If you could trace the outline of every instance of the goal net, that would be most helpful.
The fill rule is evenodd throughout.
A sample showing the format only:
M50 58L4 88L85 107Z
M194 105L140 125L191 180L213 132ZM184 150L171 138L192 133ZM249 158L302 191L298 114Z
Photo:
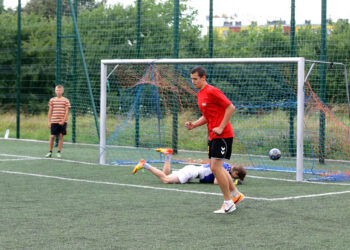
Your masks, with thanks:
M342 114L338 117L334 109L347 111L347 98L337 98L338 105L330 107L324 98L331 96L321 85L324 67L322 63L307 61L303 58L255 58L216 59L154 59L101 60L100 132L100 164L135 164L142 158L150 162L163 162L162 155L153 150L159 147L168 147L174 150L174 161L184 163L190 162L201 163L207 161L207 127L203 126L190 131L184 127L185 122L198 119L201 115L197 105L196 90L192 84L189 73L193 67L200 65L207 69L208 83L217 87L232 101L236 108L231 120L235 135L230 163L242 164L249 168L260 170L269 170L295 172L297 180L307 179L319 177L328 179L332 175L346 174L348 170L349 148L349 116ZM342 87L337 90L343 94L347 92L344 80L344 69L339 65L333 65L332 71L327 75L335 74ZM268 153L271 148L279 148L283 156L277 161L269 160Z

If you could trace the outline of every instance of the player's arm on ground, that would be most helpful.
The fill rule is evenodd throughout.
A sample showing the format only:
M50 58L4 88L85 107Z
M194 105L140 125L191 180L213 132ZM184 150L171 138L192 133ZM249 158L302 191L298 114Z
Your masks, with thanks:
M220 135L223 131L226 126L230 120L234 112L235 108L235 107L232 103L226 107L225 112L223 119L218 127L213 128L213 132L218 135Z
M191 130L199 126L203 126L201 125L207 124L208 121L207 120L204 116L201 116L199 119L194 122L189 121L185 123L185 127L189 130Z

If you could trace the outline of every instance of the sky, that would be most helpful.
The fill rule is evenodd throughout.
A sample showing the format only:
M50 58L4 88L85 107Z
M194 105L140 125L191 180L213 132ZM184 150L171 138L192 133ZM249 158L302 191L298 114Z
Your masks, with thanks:
M222 14L233 17L233 21L241 21L243 25L248 25L253 21L257 21L259 25L263 25L267 23L267 21L280 20L285 20L289 25L290 21L291 0L213 0L213 5L214 15L222 16ZM296 8L296 24L303 24L307 20L311 20L312 24L321 24L321 4L322 0L295 0ZM327 0L327 19L331 19L335 21L341 18L350 20L350 0ZM196 22L206 27L207 22L205 17L209 15L209 0L189 0L188 5L198 10L198 16ZM107 0L108 4L122 3L124 5L129 5L134 3L134 0ZM16 8L18 0L4 0L5 9L7 7ZM21 0L22 6L23 6L30 0Z

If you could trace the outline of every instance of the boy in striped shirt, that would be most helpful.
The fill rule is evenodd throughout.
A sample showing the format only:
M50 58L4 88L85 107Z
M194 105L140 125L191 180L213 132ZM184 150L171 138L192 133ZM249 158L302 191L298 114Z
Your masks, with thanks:
M61 158L61 152L63 144L63 136L66 135L68 111L71 106L69 100L62 96L64 92L64 87L61 85L57 85L55 89L56 97L50 99L49 103L48 122L48 126L51 130L50 140L49 147L49 152L45 157L52 157L52 151L55 137L58 136L59 138L58 147L57 158Z

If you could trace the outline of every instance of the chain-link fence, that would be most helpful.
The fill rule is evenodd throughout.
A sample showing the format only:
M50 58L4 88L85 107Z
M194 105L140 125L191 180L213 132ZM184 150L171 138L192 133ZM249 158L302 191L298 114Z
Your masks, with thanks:
M332 13L327 12L326 0L319 0L321 24L314 24L307 21L301 24L295 21L294 14L298 11L294 0L284 6L291 14L286 20L272 21L262 25L253 21L247 25L224 18L222 25L216 25L212 8L208 5L208 27L203 27L196 22L197 10L189 7L187 0L165 0L161 1L147 0L135 0L133 5L107 5L105 1L83 0L70 0L54 1L32 0L21 9L12 10L1 8L0 21L0 97L1 135L10 127L10 137L41 139L47 139L47 133L41 133L47 122L48 101L54 94L54 86L62 83L65 87L65 95L72 103L68 140L98 143L99 86L100 82L100 60L110 58L164 58L249 57L285 57L298 56L313 60L320 60L344 63L349 69L350 49L350 25L347 19L331 20ZM332 65L325 65L312 72L313 81L318 84L312 89L329 108L342 117L341 122L349 126L349 120L344 118L348 108L344 73L340 70L329 71Z

